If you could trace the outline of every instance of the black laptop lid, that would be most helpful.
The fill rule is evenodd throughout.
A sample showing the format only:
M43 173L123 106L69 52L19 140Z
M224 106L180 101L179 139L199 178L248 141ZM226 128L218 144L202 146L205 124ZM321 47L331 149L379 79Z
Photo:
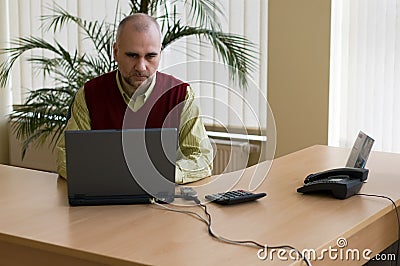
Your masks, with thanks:
M136 203L148 203L150 198L156 198L160 200L169 202L173 200L175 185L175 165L177 146L177 129L127 129L123 130L103 130L65 131L68 190L69 201L71 205L125 204Z

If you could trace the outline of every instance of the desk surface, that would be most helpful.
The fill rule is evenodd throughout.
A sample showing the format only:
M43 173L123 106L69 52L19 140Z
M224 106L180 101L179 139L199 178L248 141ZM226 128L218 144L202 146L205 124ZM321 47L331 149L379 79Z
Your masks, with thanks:
M208 236L206 225L189 215L171 212L153 205L141 205L70 207L67 202L66 181L57 178L56 174L0 165L0 241L4 244L26 247L83 260L87 263L121 265L143 264L162 265L289 265L290 261L280 261L275 253L274 261L257 259L257 248L225 244ZM291 245L300 250L313 249L319 252L328 247L337 247L336 242L341 237L347 240L347 249L371 249L375 255L397 240L397 222L393 206L385 199L355 196L345 200L339 200L326 196L308 196L295 192L307 174L344 165L350 150L323 146L314 146L274 160L266 181L256 190L268 193L267 197L255 202L226 207L213 204L207 204L213 219L213 227L216 233L227 238L241 240L254 240L271 246L280 245ZM370 169L368 181L360 192L389 196L399 204L400 194L400 177L395 167L400 161L400 154L373 152L366 167ZM236 188L244 187L247 178L254 174L263 176L267 171L267 164L263 163L246 170ZM324 261L316 260L313 265L334 265L338 262L326 257ZM343 262L351 265L362 264L366 260ZM204 214L199 207L185 207L191 210Z

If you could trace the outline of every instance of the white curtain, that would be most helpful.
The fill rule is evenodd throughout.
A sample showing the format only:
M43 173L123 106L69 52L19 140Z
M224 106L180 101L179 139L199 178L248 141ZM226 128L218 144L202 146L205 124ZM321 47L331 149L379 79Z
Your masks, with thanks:
M7 127L8 116L11 111L11 105L12 107L11 98L11 89L9 85L5 87L0 87L0 163L8 163L9 159L8 146L8 125ZM8 2L5 0L0 0L0 48L4 48L6 43L9 42L9 31L8 14L7 12L8 8ZM0 56L0 61L6 59L6 55L2 55L4 56Z
M209 46L199 48L193 44L197 39L183 39L167 48L164 53L160 69L177 74L181 78L193 83L192 85L200 99L201 107L205 116L214 118L205 121L211 124L216 125L240 127L243 123L248 127L265 127L266 123L266 102L265 102L267 74L266 66L267 58L267 9L268 1L264 0L221 0L222 8L226 16L219 18L223 25L223 31L244 35L257 45L260 59L257 63L260 67L253 72L248 89L239 88L230 81L227 71L214 62L220 61L214 50ZM22 36L36 36L49 41L53 39L52 34L40 28L40 15L52 13L49 8L57 5L84 19L105 19L113 23L117 1L101 0L2 0L8 2L8 12L10 20L10 38L14 39ZM50 83L35 72L31 65L22 60L14 68L10 82L12 89L12 104L18 104L23 102L28 91ZM57 40L68 49L78 48L81 52L91 50L90 47L85 47L82 41L82 36L76 27L68 27L56 35ZM119 3L122 13L129 13L129 0L120 0ZM202 79L209 81L210 77L213 84L201 84L195 80ZM179 12L189 17L189 11L182 8ZM235 89L229 90L215 84L222 84ZM184 67L177 68L176 66L186 63ZM201 61L214 63L194 63Z
M267 108L266 100L267 82L267 38L268 0L254 0L250 1L240 0L219 0L225 16L219 18L225 32L243 35L256 45L259 58L256 69L252 72L247 89L241 87L230 80L228 70L220 64L221 60L211 46L199 47L192 44L198 40L189 38L180 41L175 45L168 48L164 51L164 58L161 68L185 80L192 81L191 84L199 98L200 105L205 118L205 123L215 126L243 129L243 127L257 129L261 127L265 129L267 120L266 116ZM186 54L176 51L183 50ZM200 79L204 82L194 82Z
M360 129L375 139L374 150L393 152L400 152L400 5L398 0L332 0L331 62L330 83L329 140L329 145L351 147Z
M52 14L52 9L58 6L68 11L73 15L77 15L85 19L95 19L113 21L117 1L103 0L10 0L6 0L8 3L9 25L10 39L14 40L20 37L24 37L33 36L45 39L51 43L54 38L68 50L73 51L76 47L81 52L92 51L91 47L87 47L83 41L83 37L76 26L70 26L66 27L60 32L53 34L53 32L44 30L41 26L41 16ZM25 99L28 91L44 85L49 85L51 81L44 79L42 75L38 74L32 66L32 65L21 59L14 67L11 78L10 83L12 87L12 98L13 104L21 104ZM41 51L27 52L23 58L27 58L30 55L39 53L40 56ZM128 1L120 1L125 3L120 5L124 10L128 10Z

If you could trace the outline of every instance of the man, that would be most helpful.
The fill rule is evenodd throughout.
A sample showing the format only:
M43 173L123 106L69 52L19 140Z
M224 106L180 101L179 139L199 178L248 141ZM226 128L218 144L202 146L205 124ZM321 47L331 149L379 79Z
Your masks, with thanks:
M199 116L199 109L194 100L194 94L189 85L173 77L157 71L161 56L161 33L159 25L155 19L145 14L138 13L127 17L120 23L113 48L114 58L118 65L118 70L103 75L87 82L77 93L72 107L71 116L67 124L66 130L110 129L133 128L150 128L173 127L179 128L179 148L177 156L176 183L185 183L195 181L210 175L212 167L212 147L206 133L202 120ZM64 135L57 145L58 159L57 157L58 174L66 179L65 146Z

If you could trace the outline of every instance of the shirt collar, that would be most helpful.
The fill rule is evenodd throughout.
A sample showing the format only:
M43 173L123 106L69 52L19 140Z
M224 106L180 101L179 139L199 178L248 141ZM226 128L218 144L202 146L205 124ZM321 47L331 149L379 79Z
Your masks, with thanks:
M158 72L155 72L151 78L152 80L149 86L140 86L135 92L132 97L133 102L138 96L142 95L144 96L144 100L146 100L153 90L155 86L156 80L156 73ZM122 83L120 79L120 73L118 69L116 72L116 79L118 88L124 100L128 105L131 100L131 99L127 93L123 90Z

